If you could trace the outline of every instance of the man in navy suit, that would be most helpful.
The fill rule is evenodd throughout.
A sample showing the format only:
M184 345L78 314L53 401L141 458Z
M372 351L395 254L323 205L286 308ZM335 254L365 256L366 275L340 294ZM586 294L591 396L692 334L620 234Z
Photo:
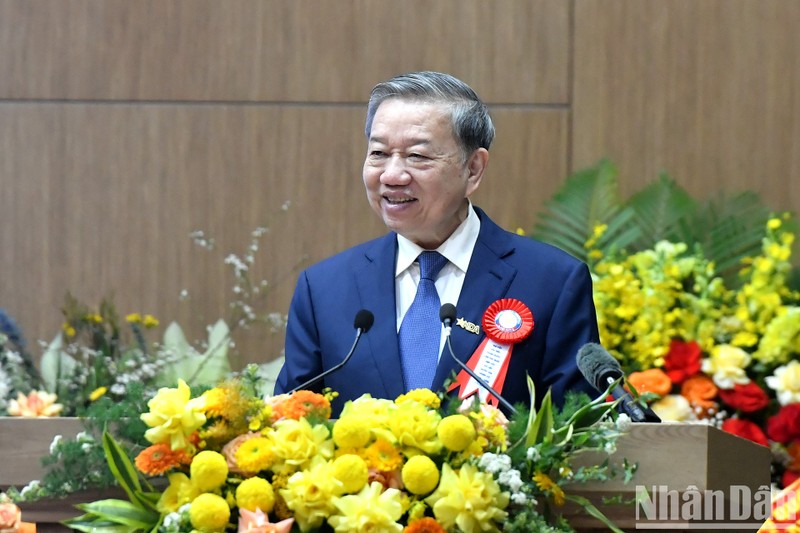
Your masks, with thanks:
M422 357L423 343L419 342L419 354L401 341L403 321L416 297L420 278L419 253L434 250L447 260L434 279L437 304L454 303L458 314L450 335L453 351L510 403L530 403L527 375L535 382L538 402L549 388L558 404L568 390L589 392L591 388L577 369L576 354L585 343L599 341L590 274L585 264L557 248L501 229L468 198L478 189L487 166L494 127L486 107L471 88L452 76L434 72L418 72L398 76L374 87L369 101L366 124L368 148L362 174L369 202L390 231L387 235L351 248L308 268L300 275L290 307L286 336L285 363L277 380L275 393L288 392L343 361L354 341L353 317L363 308L375 314L374 325L364 334L347 364L308 388L319 390L327 386L340 394L333 406L337 414L344 402L368 393L374 397L394 399L416 382L438 391L458 373L464 386L468 377L452 358L445 344L445 333L435 316L434 361L418 366L415 357Z

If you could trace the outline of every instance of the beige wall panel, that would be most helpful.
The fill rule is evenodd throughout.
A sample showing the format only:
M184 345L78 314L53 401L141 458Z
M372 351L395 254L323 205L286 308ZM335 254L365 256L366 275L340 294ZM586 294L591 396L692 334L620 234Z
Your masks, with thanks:
M800 210L800 31L800 2L780 0L680 0L658 1L622 0L581 0L575 7L575 69L572 168L582 168L606 156L616 162L628 193L666 171L695 195L707 196L720 188L728 191L757 190L773 208Z
M286 313L298 268L385 231L369 208L360 178L365 148L362 106L308 107L299 106L125 105L69 103L0 104L0 177L3 191L0 200L0 268L4 278L0 303L18 320L30 341L53 338L61 322L60 309L66 290L90 305L113 293L120 313L152 313L163 321L177 320L194 340L203 336L204 326L230 314L225 305L233 299L231 269L222 262L229 253L244 255L251 230L265 224L271 230L261 243L251 280L267 279L274 284L262 310ZM503 109L496 113L498 135L488 175L476 200L508 228L527 227L542 192L556 185L552 177L564 175L566 160L566 112ZM270 338L262 328L238 338L247 360L267 361L282 349L282 337ZM194 246L187 235L198 228L216 240L218 248L210 252ZM190 300L181 301L178 294L186 288Z
M471 82L487 101L565 103L568 93L569 3L561 0L435 0L376 1L372 0L137 0L2 0L0 10L0 98L106 100L181 100L362 102L375 82L403 71L428 69L446 70Z
M567 110L540 110L513 108L504 108L491 111L497 132L495 141L490 152L489 168L480 188L473 197L474 203L486 210L498 224L511 231L521 228L527 231L532 229L544 202L556 192L567 175L568 149L567 145L569 114Z

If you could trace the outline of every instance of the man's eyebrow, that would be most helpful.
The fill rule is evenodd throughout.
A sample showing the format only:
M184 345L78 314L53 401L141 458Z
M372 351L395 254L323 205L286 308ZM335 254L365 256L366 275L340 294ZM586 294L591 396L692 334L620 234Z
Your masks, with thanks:
M432 143L431 139L421 138L411 139L408 146L426 146ZM385 137L379 136L371 136L367 142L374 143L386 144L386 140Z

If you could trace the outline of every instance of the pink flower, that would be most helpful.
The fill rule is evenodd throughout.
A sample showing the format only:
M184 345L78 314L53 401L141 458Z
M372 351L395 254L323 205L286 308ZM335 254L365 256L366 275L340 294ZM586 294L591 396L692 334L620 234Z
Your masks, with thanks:
M19 507L12 503L0 503L0 530L6 531L4 530L16 531L19 529L21 518L21 511Z
M28 417L52 417L59 416L63 408L62 404L56 403L57 395L43 391L39 391L33 390L26 397L23 393L19 393L16 400L12 399L9 403L8 412L11 416Z
M270 523L268 515L256 507L256 511L250 511L246 509L240 509L238 533L289 533L295 518L289 518L276 523Z

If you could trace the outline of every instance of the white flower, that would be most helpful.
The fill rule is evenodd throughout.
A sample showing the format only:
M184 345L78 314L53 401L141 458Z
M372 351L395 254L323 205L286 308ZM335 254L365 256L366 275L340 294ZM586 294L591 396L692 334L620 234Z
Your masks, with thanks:
M531 461L536 461L541 457L540 453L538 449L534 447L529 447L526 454L528 460Z
M624 413L620 413L617 418L616 422L616 426L617 430L621 432L626 432L631 430L632 424L632 420L628 415Z
M778 402L783 406L793 403L800 403L800 362L793 360L787 364L776 368L773 375L766 378L766 382L767 386L776 391Z
M691 406L687 399L681 395L670 394L656 402L651 406L653 411L660 417L662 421L668 422L687 421L692 415Z
M702 360L702 371L711 376L715 384L722 389L731 389L737 384L747 384L750 380L747 376L745 369L751 363L751 356L746 352L740 348L730 345L718 345L713 348L710 358Z
M51 443L49 448L49 452L51 455L55 453L58 447L62 441L63 439L62 435L59 434L54 437Z

